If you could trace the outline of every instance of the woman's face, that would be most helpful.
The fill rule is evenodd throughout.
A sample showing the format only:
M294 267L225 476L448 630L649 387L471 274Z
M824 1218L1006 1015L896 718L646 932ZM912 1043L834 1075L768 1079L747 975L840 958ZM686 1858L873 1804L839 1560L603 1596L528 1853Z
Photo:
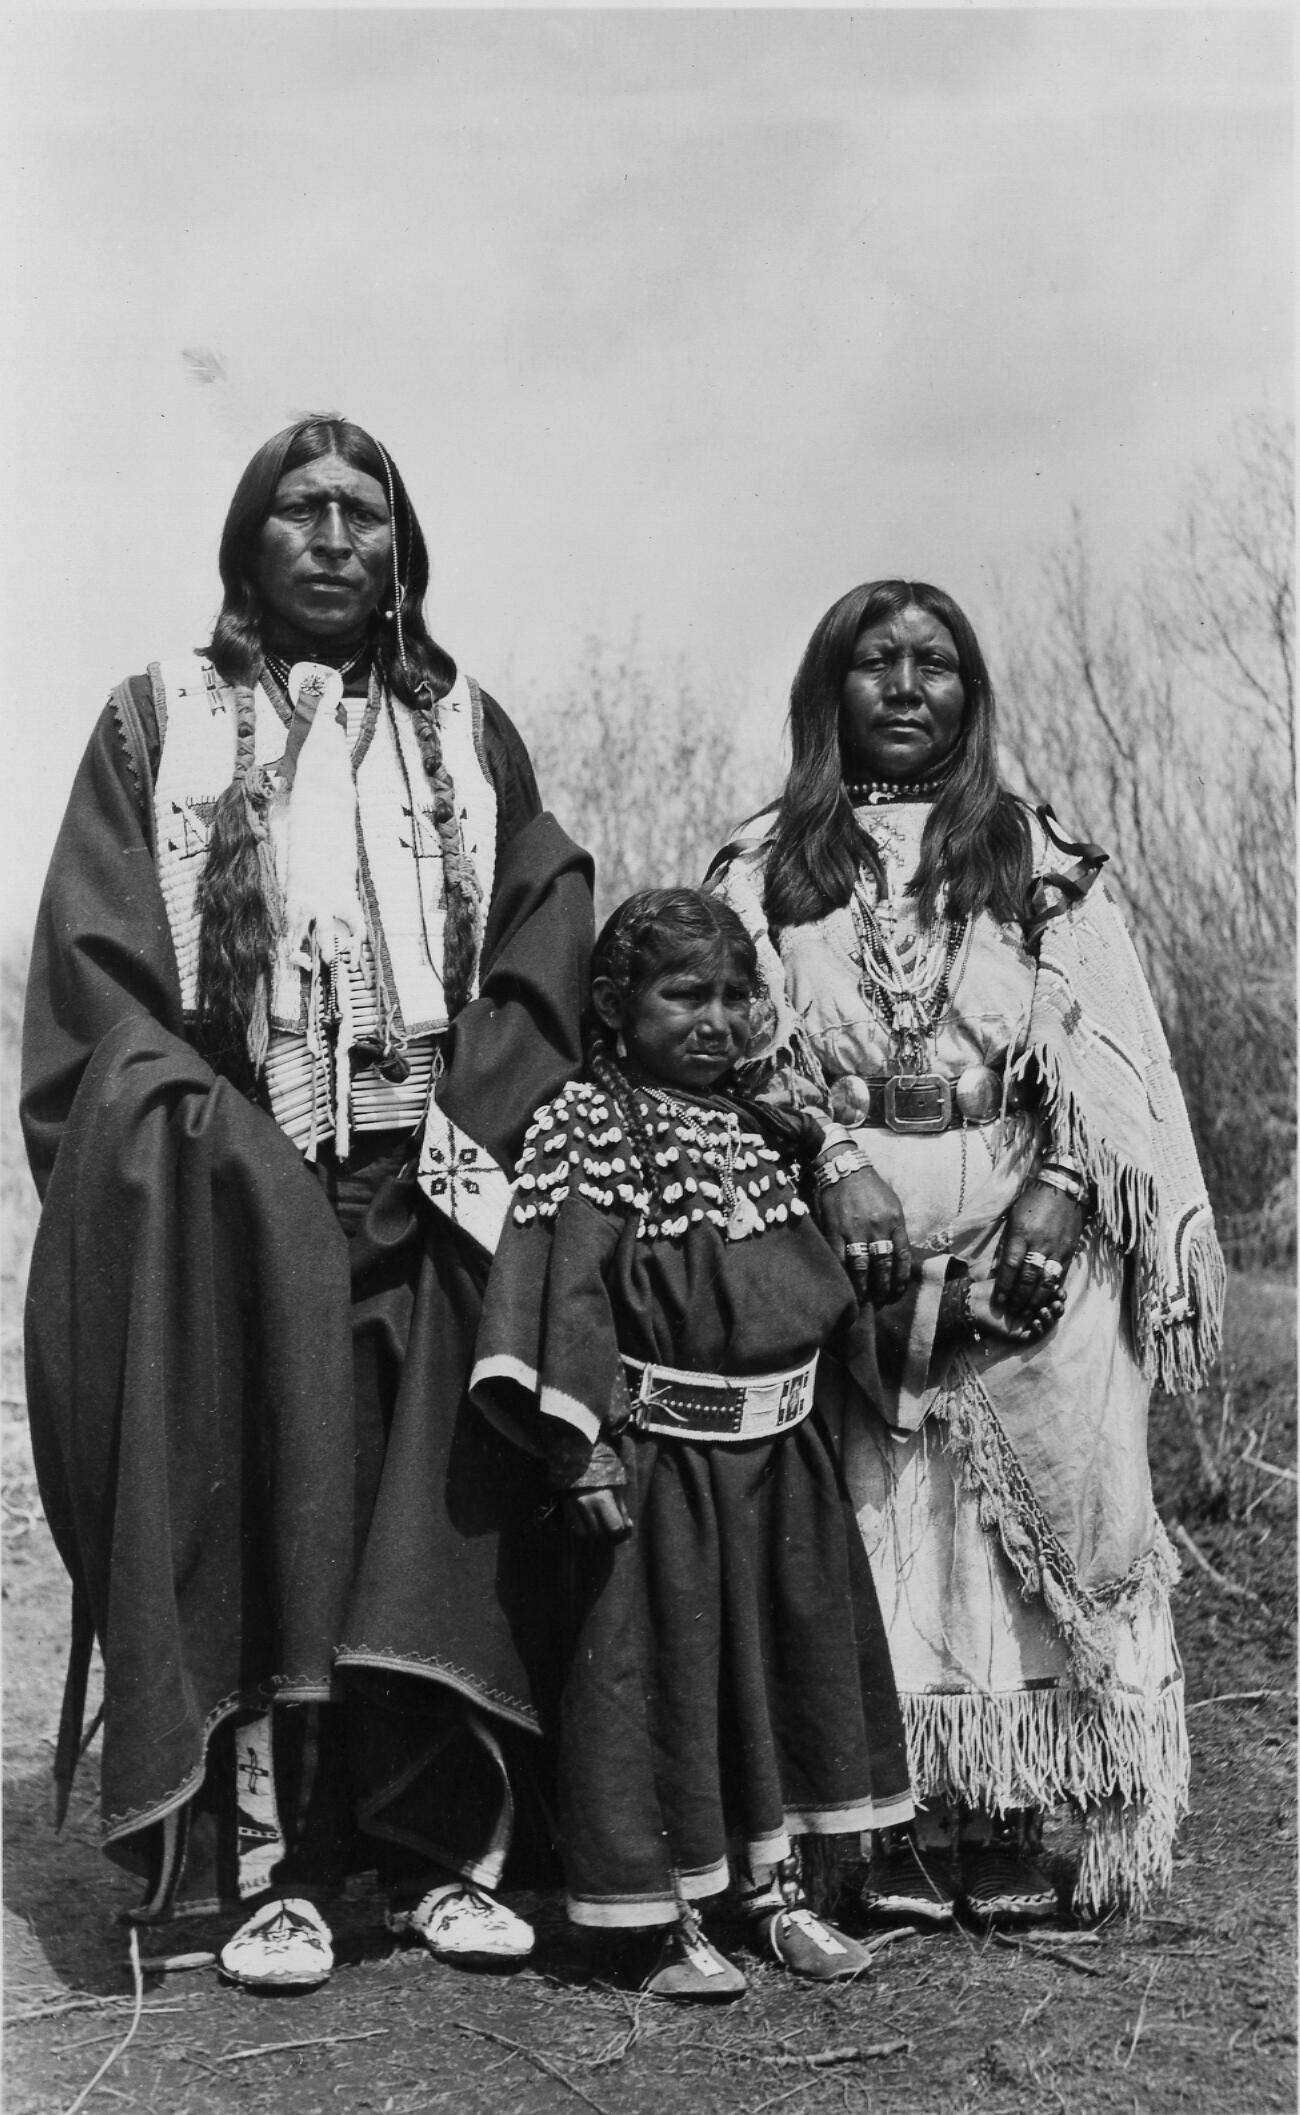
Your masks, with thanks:
M291 471L281 479L260 534L258 580L269 618L268 635L290 645L344 643L361 633L388 586L392 565L392 539L387 493L376 479L331 453Z
M917 605L909 605L897 614L861 629L841 691L840 728L841 752L846 778L896 781L925 776L950 754L961 733L965 701L955 642L946 627Z
M593 1002L607 1026L621 1028L629 1058L646 1074L669 1085L706 1094L744 1055L750 1041L752 988L748 974L738 965L725 959L715 966L683 965L679 970L668 969L648 980L621 1009L618 994L608 979L597 978L593 985Z

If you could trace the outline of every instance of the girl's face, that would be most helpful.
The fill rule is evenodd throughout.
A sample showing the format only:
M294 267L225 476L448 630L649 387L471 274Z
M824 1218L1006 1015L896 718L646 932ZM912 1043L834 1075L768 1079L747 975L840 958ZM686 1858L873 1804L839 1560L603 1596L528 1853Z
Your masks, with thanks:
M740 966L725 958L720 963L665 968L643 985L623 1006L611 981L598 977L593 984L593 1003L605 1025L622 1030L629 1057L642 1072L664 1083L698 1093L707 1093L744 1055L750 1040L750 1010L753 994L750 978Z

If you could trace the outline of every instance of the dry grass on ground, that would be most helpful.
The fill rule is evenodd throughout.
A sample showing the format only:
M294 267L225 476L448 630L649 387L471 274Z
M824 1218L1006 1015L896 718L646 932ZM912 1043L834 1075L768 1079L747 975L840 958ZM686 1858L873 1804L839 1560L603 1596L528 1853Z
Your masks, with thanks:
M328 1989L293 2000L260 2000L221 1989L210 1971L150 1980L138 2035L86 2105L193 2115L235 2107L296 2115L422 2115L426 2112L649 2115L691 2108L727 2115L822 2115L869 2110L878 2115L1157 2115L1189 2108L1243 2115L1296 2107L1294 2010L1295 1452L1294 1290L1282 1277L1234 1279L1226 1356L1215 1386L1193 1401L1158 1403L1151 1436L1159 1505L1212 1571L1183 1548L1187 1576L1176 1605L1189 1678L1195 1809L1181 1841L1172 1895L1146 1923L1113 1922L1090 1943L1014 1947L957 1934L889 1946L868 1985L827 1992L755 1966L748 2001L720 2012L673 2010L613 1989L583 1968L552 1909L536 1967L509 1979L471 1977L389 1948L374 1929L374 1902L354 1896L344 1937L344 1964ZM6 1373L5 1526L7 2115L66 2115L130 2019L125 1933L113 1920L133 1892L95 1850L92 1753L61 1839L48 1825L48 1771L62 1667L67 1592L37 1507L10 1364ZM175 1928L147 1945L194 1946L217 1933Z

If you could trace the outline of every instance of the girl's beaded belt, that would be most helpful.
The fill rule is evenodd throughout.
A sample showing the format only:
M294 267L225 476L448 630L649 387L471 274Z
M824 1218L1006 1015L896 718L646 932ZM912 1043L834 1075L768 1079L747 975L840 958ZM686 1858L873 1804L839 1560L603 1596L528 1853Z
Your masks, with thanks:
M789 1429L806 1417L812 1407L817 1354L804 1365L780 1373L736 1378L674 1369L622 1357L633 1402L634 1428L658 1435L691 1440L737 1442L767 1438Z

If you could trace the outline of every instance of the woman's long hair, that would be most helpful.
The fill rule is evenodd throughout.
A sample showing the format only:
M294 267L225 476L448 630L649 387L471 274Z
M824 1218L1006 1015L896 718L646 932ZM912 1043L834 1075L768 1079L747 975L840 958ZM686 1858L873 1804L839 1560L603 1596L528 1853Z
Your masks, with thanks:
M465 1005L472 984L480 934L480 898L461 843L454 784L443 759L435 707L455 679L455 665L427 631L423 606L430 578L427 545L397 466L374 438L350 420L314 414L277 433L256 452L239 480L223 528L218 561L225 595L208 651L221 678L236 688L237 748L235 778L216 803L198 901L200 920L196 1040L213 1065L247 1087L265 1055L269 994L278 934L266 821L271 788L253 762L251 691L263 672L265 607L260 584L260 536L283 477L331 453L378 481L388 498L393 545L393 577L371 621L371 644L380 678L412 710L446 877L446 913L442 972L449 1019Z
M883 866L875 842L857 820L845 786L841 744L842 691L861 631L916 605L948 630L956 647L965 703L957 749L925 826L917 873L911 885L922 919L933 920L943 891L947 913L962 918L986 909L1002 923L1022 918L1032 870L1031 840L1025 809L998 779L994 692L977 638L965 614L947 593L926 583L891 579L867 583L848 592L825 614L813 633L792 686L790 710L792 765L781 799L766 868L764 907L773 930L811 922L846 904L863 865L883 884Z

